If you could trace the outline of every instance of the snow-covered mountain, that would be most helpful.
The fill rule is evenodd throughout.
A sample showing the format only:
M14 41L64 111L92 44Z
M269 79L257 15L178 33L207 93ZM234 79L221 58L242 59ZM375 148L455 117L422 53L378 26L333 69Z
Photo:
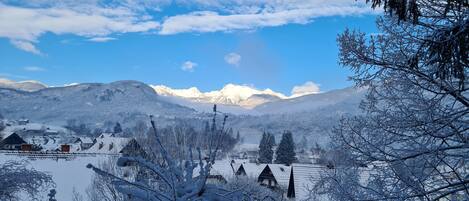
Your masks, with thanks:
M350 107L350 110L358 109L359 104L363 98L367 89L363 88L349 87L349 88L334 90L322 93L306 95L294 98L274 101L269 102L256 106L253 110L263 114L277 114L294 113L308 111L312 111L325 108L334 108L339 106Z
M15 89L25 91L35 91L46 88L48 87L44 84L37 81L32 80L16 82L11 80L0 78L0 88L4 88Z
M148 121L148 114L156 115L159 126L181 120L187 123L202 125L203 121L210 120L210 113L213 107L213 103L219 103L218 107L221 112L230 113L228 126L241 132L247 143L257 143L264 129L279 135L285 130L289 130L295 133L295 139L301 139L301 136L306 136L318 142L328 142L328 134L344 114L356 114L360 112L358 106L367 89L353 88L348 88L315 94L305 95L297 97L280 94L268 89L260 90L247 86L228 85L219 91L201 92L195 88L184 90L177 90L162 86L151 86L137 81L120 81L107 84L92 83L78 84L62 87L50 87L31 92L14 89L0 88L0 113L7 118L16 119L27 118L34 122L56 125L65 125L67 120L73 119L98 126L105 121L118 121L125 127L135 126L135 121L140 120Z
M0 88L0 111L5 117L13 119L28 118L35 122L48 123L55 123L62 126L68 119L76 119L80 121L91 123L101 123L105 121L119 121L123 123L133 121L144 118L147 120L149 114L155 115L164 118L169 119L180 116L189 117L196 113L195 110L166 101L156 94L154 90L146 84L135 81L119 81L108 84L88 83L62 87L51 87L32 92L29 92L12 89Z
M227 84L222 89L208 92L202 92L195 87L193 87L186 89L173 89L169 87L162 85L154 85L152 86L158 94L165 96L172 96L184 98L198 103L223 104L226 105L237 105L246 108L250 109L256 106L264 103L282 99L287 99L288 97L279 92L275 92L270 89L259 90L252 87L243 85Z

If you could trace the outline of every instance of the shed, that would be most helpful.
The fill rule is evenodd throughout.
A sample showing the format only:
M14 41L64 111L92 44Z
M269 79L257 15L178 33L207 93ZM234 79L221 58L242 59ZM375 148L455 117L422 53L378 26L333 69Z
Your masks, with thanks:
M70 152L70 145L66 144L62 144L61 146L61 150L60 148L61 152L68 152L66 153Z

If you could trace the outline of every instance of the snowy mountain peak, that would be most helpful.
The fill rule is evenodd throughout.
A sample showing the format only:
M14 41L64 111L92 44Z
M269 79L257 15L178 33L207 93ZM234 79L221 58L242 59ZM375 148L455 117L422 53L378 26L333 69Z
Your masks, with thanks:
M196 87L192 87L187 89L173 89L169 87L162 85L158 85L152 86L159 95L168 96L175 96L188 99L192 101L206 103L213 103L231 105L238 105L247 108L252 108L260 104L271 101L271 100L284 99L289 98L282 94L269 89L260 90L250 86L244 85L238 85L230 83L225 85L222 89L208 92L200 92Z
M165 96L176 96L186 98L198 98L202 96L203 95L196 87L192 87L187 89L173 89L169 87L162 85L152 85L153 89L157 92L157 94Z
M46 88L48 86L40 82L32 80L22 81L20 81L18 82L6 79L0 78L0 88L6 88L19 90L26 91L35 91Z

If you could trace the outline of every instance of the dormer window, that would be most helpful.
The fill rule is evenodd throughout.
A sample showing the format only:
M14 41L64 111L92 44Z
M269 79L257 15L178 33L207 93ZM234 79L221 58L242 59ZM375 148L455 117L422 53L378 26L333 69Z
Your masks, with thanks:
M103 142L100 142L98 149L100 149L98 150L102 149L104 145Z

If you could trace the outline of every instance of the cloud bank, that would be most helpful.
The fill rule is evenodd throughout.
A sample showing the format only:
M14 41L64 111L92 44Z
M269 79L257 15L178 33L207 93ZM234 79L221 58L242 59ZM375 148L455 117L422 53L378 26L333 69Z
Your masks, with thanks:
M348 16L375 13L381 11L374 11L362 0L357 1L349 0L292 0L276 1L260 0L256 1L244 0L228 0L224 1L200 0L156 0L140 1L136 0L116 1L94 0L57 1L53 0L29 1L0 1L0 37L9 39L12 45L20 49L40 56L42 53L37 46L41 36L47 33L52 33L57 35L70 34L84 37L93 42L103 42L114 40L113 36L128 33L152 33L164 35L192 32L196 33L217 32L228 32L240 30L253 30L265 27L272 27L290 24L306 24L312 22L315 18L329 16ZM174 10L174 6L184 8Z

